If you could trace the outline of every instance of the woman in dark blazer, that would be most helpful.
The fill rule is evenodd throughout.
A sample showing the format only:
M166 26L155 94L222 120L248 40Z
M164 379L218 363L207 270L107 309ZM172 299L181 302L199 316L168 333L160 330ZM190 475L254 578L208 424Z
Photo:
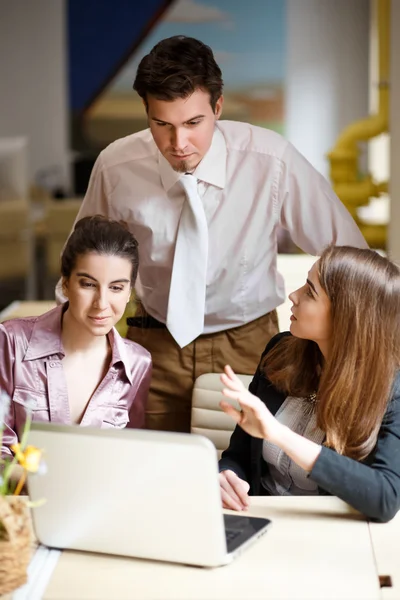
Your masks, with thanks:
M240 402L241 412L224 400L220 406L238 422L228 448L222 455L220 463L220 482L223 507L239 510L245 509L249 503L248 495L336 495L373 520L385 522L393 518L400 506L400 271L398 267L373 250L344 247L328 247L309 272L305 285L289 296L293 304L290 331L276 335L266 347L251 385L247 391L228 365L221 378L225 386L224 395Z

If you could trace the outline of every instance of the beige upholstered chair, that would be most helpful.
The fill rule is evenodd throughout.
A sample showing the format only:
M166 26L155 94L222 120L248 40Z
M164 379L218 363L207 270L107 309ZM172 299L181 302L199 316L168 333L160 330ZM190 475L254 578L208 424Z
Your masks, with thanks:
M26 289L25 297L30 298L31 277L33 277L33 241L29 205L24 199L6 200L0 202L0 282L19 279L24 280Z
M229 440L235 426L233 419L224 413L219 406L219 403L223 397L221 391L223 387L218 373L211 373L202 375L196 379L193 390L192 399L191 428L191 433L201 434L208 438L213 442L217 449L219 458L224 449L229 445ZM247 388L250 383L253 376L245 375L238 375L242 380ZM234 401L231 401L234 406L239 407Z
M211 373L200 376L196 381L193 390L192 401L191 432L201 434L209 438L215 445L218 451L218 456L228 445L231 434L234 428L234 421L219 408L219 403L222 398L221 392L222 386L217 373ZM289 254L279 254L278 259L278 269L282 274L285 280L286 292L289 293L304 284L308 271L317 258L303 254L293 255ZM290 325L291 303L287 298L284 303L277 308L280 328L281 331L289 330ZM247 388L253 377L246 375L240 375Z
M29 244L28 246L30 225L29 206L25 200L13 200L11 201L4 201L0 203L0 249L1 253L0 270L0 278L15 277L25 277L30 267Z

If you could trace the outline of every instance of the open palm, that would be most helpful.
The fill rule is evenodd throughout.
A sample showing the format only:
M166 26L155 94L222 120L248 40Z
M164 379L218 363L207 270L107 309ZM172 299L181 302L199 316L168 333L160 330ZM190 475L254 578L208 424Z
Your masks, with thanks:
M240 426L245 431L254 437L266 439L271 439L279 426L277 421L260 399L249 392L245 387L241 381L235 374L230 366L226 366L224 372L221 376L221 380L225 387L222 393L227 397L238 401L242 410L240 412L229 403L225 401L221 401L220 405L222 409L234 419Z

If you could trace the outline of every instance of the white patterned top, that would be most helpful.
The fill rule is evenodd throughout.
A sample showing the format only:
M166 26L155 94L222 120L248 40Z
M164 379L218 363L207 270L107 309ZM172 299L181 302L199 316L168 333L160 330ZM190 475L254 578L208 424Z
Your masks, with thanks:
M268 464L269 473L262 478L262 486L272 495L318 495L318 485L310 479L307 472L299 466L282 450L264 439L262 457ZM278 421L300 435L320 445L325 437L325 433L317 427L315 407L308 399L292 397L288 396L275 415Z

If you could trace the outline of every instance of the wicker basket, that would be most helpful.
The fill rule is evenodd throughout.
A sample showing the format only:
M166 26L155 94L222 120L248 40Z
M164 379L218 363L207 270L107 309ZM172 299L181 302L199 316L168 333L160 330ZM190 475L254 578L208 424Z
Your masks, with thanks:
M24 498L9 496L6 497L0 496L0 595L14 590L27 582L27 569L31 556L33 538L30 511Z

